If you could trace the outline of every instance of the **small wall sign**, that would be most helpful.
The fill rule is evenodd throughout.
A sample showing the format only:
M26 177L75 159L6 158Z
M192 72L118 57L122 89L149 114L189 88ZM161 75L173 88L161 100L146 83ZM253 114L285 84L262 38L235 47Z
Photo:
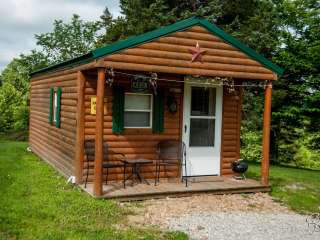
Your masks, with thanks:
M96 115L96 97L91 97L91 109L90 111L91 115ZM107 114L107 98L104 98L104 114Z
M131 81L131 88L132 92L144 92L148 91L149 87L149 80L143 76L135 76Z

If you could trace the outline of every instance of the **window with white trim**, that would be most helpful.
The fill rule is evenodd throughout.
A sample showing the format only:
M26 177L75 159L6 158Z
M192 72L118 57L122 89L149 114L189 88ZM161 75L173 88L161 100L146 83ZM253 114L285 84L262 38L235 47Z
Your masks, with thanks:
M53 98L53 122L56 122L57 118L56 120L57 116L57 107L58 103L57 96L57 91L54 91Z
M129 93L125 93L124 116L124 127L127 128L151 128L152 126L152 103L153 99L151 98L154 97L150 94Z

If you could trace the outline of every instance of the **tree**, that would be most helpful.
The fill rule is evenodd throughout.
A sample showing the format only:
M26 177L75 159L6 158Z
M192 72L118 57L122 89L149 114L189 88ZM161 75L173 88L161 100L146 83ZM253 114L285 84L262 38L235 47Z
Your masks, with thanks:
M108 18L108 21L103 23L106 29L105 35L100 39L99 44L101 45L146 32L175 22L193 16L197 16L204 17L238 38L268 57L270 57L272 53L278 44L278 40L279 30L277 29L279 18L274 3L267 0L236 0L232 1L216 0L158 0L154 1L150 0L121 0L120 4L122 16L112 20ZM105 19L108 15L104 14L101 19Z
M34 36L37 40L37 44L40 48L42 53L46 56L51 63L55 63L68 60L79 56L83 54L87 53L94 48L97 42L99 35L99 31L102 26L100 21L90 22L92 21L84 21L80 19L80 16L74 14L72 18L70 23L65 23L61 20L55 20L53 24L54 28L52 32L36 35Z
M315 0L298 0L294 1L284 1L279 7L282 16L281 29L282 45L274 59L279 64L284 67L286 71L281 81L276 82L274 87L273 116L273 131L277 137L274 141L274 153L278 156L277 160L283 162L290 162L294 161L297 165L303 164L302 161L307 161L308 156L304 155L303 160L301 157L301 151L309 151L309 156L313 155L311 149L315 150L314 154L320 154L320 134L319 130L320 122L320 67L319 63L320 59L320 34L319 30L320 22L320 3Z
M157 1L150 0L146 1L136 0L120 0L120 4L121 10L122 15L113 20L111 15L107 8L105 10L103 14L100 18L102 23L105 28L105 33L101 36L99 41L98 46L109 44L118 40L123 39L149 31L170 23L169 19L174 20L171 14L164 14L169 11L168 7L164 0L155 0Z
M69 59L84 54L93 49L98 38L98 33L102 25L100 21L94 22L83 22L78 15L73 15L70 23L64 23L60 20L54 21L54 28L53 32L36 35L37 43L41 50L32 50L30 54L21 55L10 62L3 71L0 76L0 132L20 131L24 131L28 129L28 122L29 114L28 110L29 100L29 77L32 72L52 64Z
M28 120L29 112L28 108L29 96L29 74L34 71L47 65L47 60L45 56L39 52L33 51L28 55L20 55L20 57L13 59L6 67L3 71L0 77L2 83L0 87L0 132L15 131L25 131L28 127Z

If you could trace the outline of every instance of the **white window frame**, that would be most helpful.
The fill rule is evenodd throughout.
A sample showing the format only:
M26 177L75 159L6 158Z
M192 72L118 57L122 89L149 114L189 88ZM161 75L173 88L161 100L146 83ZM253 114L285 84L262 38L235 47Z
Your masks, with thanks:
M57 119L56 120L57 110L57 102L58 104L57 97L57 92L58 91L54 90L53 99L53 122L55 123Z
M153 95L151 94L143 93L139 93L125 92L125 100L127 95L131 95L150 96L150 108L149 110L133 109L124 109L124 115L127 112L145 112L149 113L150 116L149 121L149 126L140 126L132 127L124 126L125 129L151 129L152 127L153 109Z

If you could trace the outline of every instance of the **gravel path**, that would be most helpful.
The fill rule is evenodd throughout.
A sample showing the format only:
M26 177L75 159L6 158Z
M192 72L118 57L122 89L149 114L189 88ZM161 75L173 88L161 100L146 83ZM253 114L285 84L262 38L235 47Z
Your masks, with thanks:
M291 240L295 239L316 240L320 240L320 219L316 221L318 225L317 231L313 232L314 228L305 221L311 217L297 214L286 207L275 201L268 194L262 193L256 194L211 195L207 194L196 196L177 198L171 198L155 200L147 200L135 205L130 204L135 213L128 218L130 224L145 226L150 225L166 230L177 230L185 232L189 235L191 239L203 240L212 239L217 240L221 239L226 240L230 239L235 240L240 239L253 240Z
M189 235L190 239L195 239L236 240L240 240L244 239L249 240L260 240L264 239L269 240L293 240L297 239L312 240L320 240L320 232L313 232L314 229L306 223L306 216L295 214L272 214L250 213L214 213L216 214L196 215L187 215L176 218L170 218L168 226L170 230L177 230L185 232Z

